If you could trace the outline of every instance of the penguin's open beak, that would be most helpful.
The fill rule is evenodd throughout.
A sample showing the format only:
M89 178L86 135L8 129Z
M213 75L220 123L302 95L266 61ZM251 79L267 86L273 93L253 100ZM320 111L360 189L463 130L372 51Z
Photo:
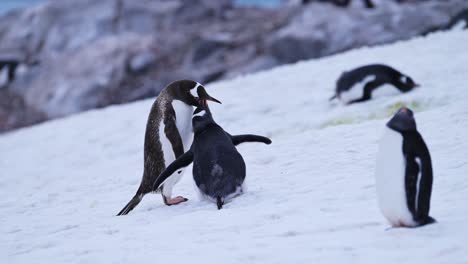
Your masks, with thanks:
M212 101L217 103L222 104L221 102L208 94L205 89L201 86L200 85L197 89L197 93L199 97L200 103L204 105L205 106L207 105L207 101Z

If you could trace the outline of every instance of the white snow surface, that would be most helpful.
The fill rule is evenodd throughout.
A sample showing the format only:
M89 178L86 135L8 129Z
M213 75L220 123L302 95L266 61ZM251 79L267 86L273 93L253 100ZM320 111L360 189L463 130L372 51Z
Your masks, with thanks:
M84 113L0 136L0 263L341 263L468 263L468 133L468 31L431 34L427 37L380 47L359 49L323 59L303 62L232 80L207 85L208 93L222 101L222 105L211 104L215 120L232 134L253 133L269 136L274 142L270 145L252 143L238 146L247 164L247 192L228 203L219 212L213 203L198 200L189 168L180 183L174 187L174 195L183 195L191 200L176 206L164 206L160 195L147 195L136 209L127 216L115 216L135 193L141 179L143 167L143 139L146 121L153 99ZM375 168L378 144L386 122L394 111L403 103L414 110L418 127L431 152L434 169L434 179L431 214L439 223L413 229L391 228L378 209L375 186ZM369 63L384 63L394 66L423 86L410 93L378 98L369 102L348 106L327 102L334 91L335 80L342 72Z

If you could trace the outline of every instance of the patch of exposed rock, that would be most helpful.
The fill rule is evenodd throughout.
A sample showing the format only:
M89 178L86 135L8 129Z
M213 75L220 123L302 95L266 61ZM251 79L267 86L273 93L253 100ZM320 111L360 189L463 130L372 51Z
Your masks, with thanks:
M271 68L286 63L325 56L357 47L387 43L416 36L432 28L447 24L451 17L468 4L464 0L430 1L402 4L381 0L375 9L367 9L353 5L346 9L323 3L312 3L304 6L290 5L277 9L243 8L233 6L229 0L98 0L52 0L36 7L8 13L0 18L0 60L13 60L18 62L18 70L14 79L1 85L0 94L1 99L0 130L6 130L99 107L132 101L157 95L166 84L176 79L189 78L205 83ZM7 103L10 99L19 103ZM28 110L21 111L19 105Z

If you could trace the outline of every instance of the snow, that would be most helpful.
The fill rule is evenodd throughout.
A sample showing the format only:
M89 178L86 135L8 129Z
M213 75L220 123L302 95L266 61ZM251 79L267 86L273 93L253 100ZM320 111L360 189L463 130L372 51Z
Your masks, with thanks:
M232 134L253 133L270 136L273 141L271 145L250 143L238 147L246 162L248 190L218 211L213 203L198 200L189 168L173 193L191 199L181 205L166 207L159 195L147 195L136 209L123 218L115 216L135 193L141 179L143 162L143 138L146 121L153 99L89 112L0 136L0 263L354 263L468 263L468 206L468 144L466 140L468 113L466 75L468 71L467 32L434 33L427 37L376 48L365 48L318 60L303 62L240 78L207 86L208 92L222 101L223 105L211 104L215 120ZM402 104L414 109L418 127L431 152L434 169L434 181L431 214L439 223L414 229L390 229L377 204L374 173L379 140L388 119ZM328 103L328 98L333 94L335 80L342 72L367 63L386 63L406 73L423 86L412 92L349 106Z

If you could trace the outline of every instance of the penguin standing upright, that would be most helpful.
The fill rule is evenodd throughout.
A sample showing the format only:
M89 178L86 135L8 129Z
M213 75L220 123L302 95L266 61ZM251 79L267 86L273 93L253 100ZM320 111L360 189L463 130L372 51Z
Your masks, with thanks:
M404 74L389 66L380 64L373 64L360 67L344 73L340 76L336 83L335 95L331 96L330 100L337 98L346 104L351 104L370 100L374 91L375 90L385 84L391 84L403 93L408 92L419 85L414 82L412 78Z
M158 189L161 184L165 184L167 178L177 170L187 166L193 161L193 176L196 184L201 194L206 198L216 203L220 210L224 204L243 192L243 184L246 173L246 168L245 163L241 155L237 150L235 146L244 142L262 142L266 144L271 144L271 140L265 137L254 135L240 135L232 136L223 130L213 119L206 101L195 110L192 122L195 133L193 143L190 149L171 164L167 168L157 179L154 183L154 189ZM199 97L203 98L203 90L199 91Z
M416 129L416 123L411 110L404 107L400 109L386 125L385 132L381 140L377 161L376 172L376 185L378 202L382 213L392 226L397 227L415 227L436 222L433 218L429 216L430 203L432 188L433 176L431 159L429 151L422 137Z
M193 136L193 131L191 121L192 114L195 107L199 106L201 101L210 100L219 103L219 101L208 95L202 85L192 80L181 80L171 83L161 91L152 107L148 118L145 135L144 150L144 171L141 183L135 195L130 201L117 215L126 215L137 206L146 194L153 191L153 184L161 172L172 162L183 154L190 147ZM188 200L186 198L179 196L172 198L172 192L173 186L181 179L183 172L182 168L168 178L168 180L159 188L155 191L162 193L163 200L166 205L174 205ZM205 91L203 98L199 98L193 95L197 89Z

